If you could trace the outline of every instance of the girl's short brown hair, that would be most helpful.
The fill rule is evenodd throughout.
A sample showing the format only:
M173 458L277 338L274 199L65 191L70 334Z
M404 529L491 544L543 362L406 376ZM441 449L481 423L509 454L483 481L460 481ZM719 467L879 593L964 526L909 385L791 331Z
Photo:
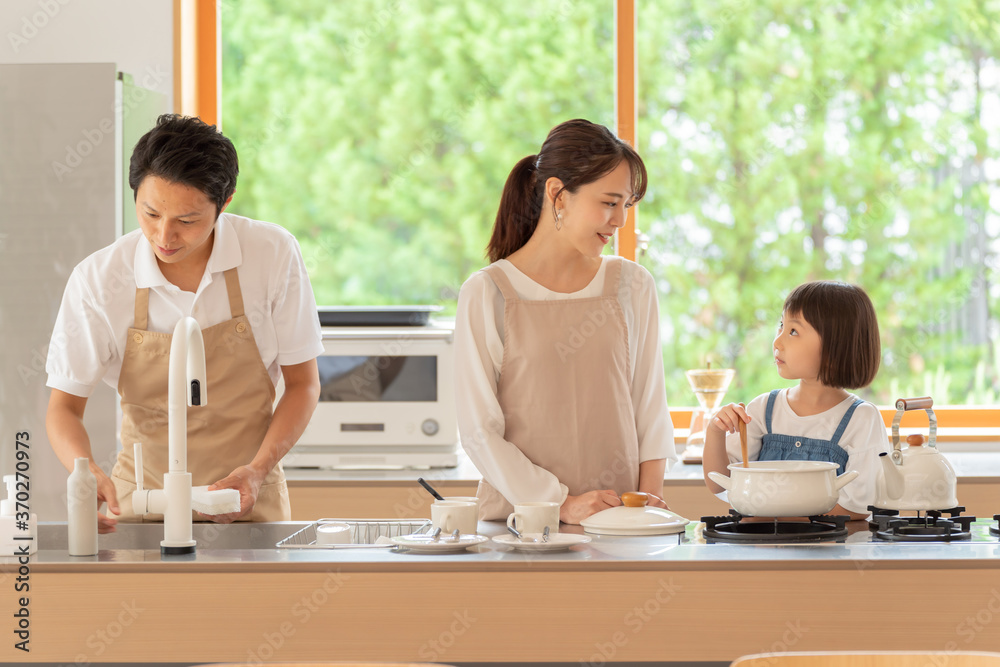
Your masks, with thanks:
M880 365L881 351L879 331L875 309L869 297L861 287L837 281L817 281L803 284L793 290L786 299L783 308L785 315L800 314L820 335L822 342L819 381L830 387L856 389L868 386L876 376Z

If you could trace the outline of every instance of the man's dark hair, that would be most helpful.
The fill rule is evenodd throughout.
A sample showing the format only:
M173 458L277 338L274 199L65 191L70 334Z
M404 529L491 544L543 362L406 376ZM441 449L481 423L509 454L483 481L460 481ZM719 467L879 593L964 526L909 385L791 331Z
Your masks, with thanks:
M140 138L133 150L129 170L129 184L136 198L138 188L145 178L150 175L198 189L215 203L217 216L235 190L239 171L237 154L233 143L212 125L207 124L199 118L165 113L158 118L155 127Z

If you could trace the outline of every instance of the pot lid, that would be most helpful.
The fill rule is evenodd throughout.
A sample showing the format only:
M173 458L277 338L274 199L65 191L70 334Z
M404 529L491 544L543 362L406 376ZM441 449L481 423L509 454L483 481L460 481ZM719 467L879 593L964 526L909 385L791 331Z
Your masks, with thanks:
M599 534L632 536L668 534L682 532L690 521L666 509L645 506L647 494L633 493L624 493L622 498L626 505L610 508L597 513L581 521L585 532Z

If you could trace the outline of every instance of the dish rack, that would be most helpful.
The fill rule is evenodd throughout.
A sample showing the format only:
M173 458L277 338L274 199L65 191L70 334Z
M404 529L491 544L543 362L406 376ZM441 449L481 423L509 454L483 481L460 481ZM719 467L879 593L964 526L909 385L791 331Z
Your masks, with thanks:
M379 537L391 538L406 535L429 532L432 522L428 519L401 520L397 519L347 519L321 518L276 543L276 548L301 549L383 548L393 548L394 544L375 544ZM352 539L350 544L316 544L317 529L322 523L346 523L351 526Z

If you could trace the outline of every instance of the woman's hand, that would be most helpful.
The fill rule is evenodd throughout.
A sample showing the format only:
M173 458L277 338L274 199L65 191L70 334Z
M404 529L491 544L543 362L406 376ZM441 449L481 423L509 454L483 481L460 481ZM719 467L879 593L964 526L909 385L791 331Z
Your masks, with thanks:
M91 463L91 470L95 475L97 482L97 496L98 510L103 502L108 504L108 514L98 513L98 534L104 534L116 531L117 520L108 515L111 513L116 515L120 515L120 507L117 498L116 490L113 482L102 470Z
M230 488L238 490L240 494L240 511L226 514L214 515L200 515L213 522L226 524L237 520L250 513L254 507L263 481L266 475L248 465L241 466L224 478L207 487L209 491Z
M584 519L602 510L621 505L621 501L616 492L612 490L598 490L585 493L578 496L568 496L560 508L560 521L569 524L578 524Z
M653 493L649 492L643 491L647 497L646 507L654 507L666 509L670 509L663 498Z
M744 407L734 403L730 403L720 409L710 423L708 428L713 428L724 433L733 433L737 431L740 421L749 424L751 420Z

